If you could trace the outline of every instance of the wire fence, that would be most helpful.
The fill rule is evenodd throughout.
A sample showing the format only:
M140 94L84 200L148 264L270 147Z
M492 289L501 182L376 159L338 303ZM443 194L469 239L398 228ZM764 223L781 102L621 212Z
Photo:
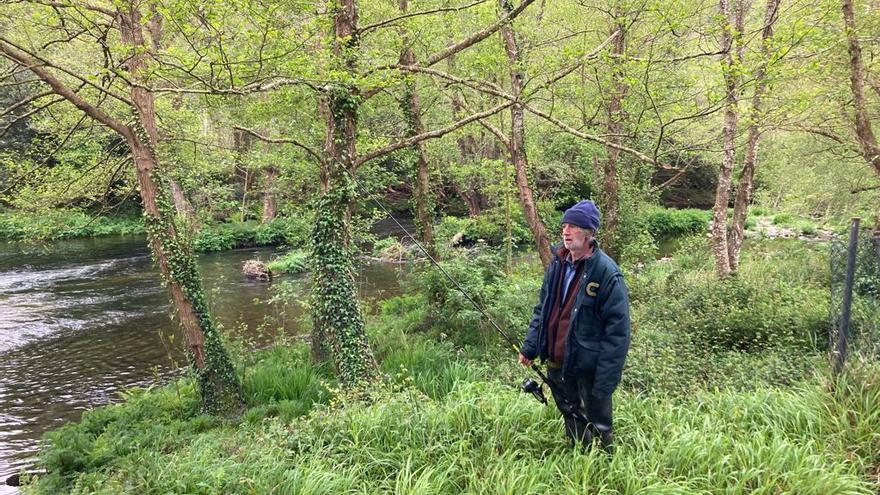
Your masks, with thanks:
M869 360L877 360L880 356L880 233L875 233L866 228L859 228L858 222L854 221L854 228L848 237L834 237L830 244L831 281L830 318L830 345L832 361L836 370L841 370L847 360L858 357ZM851 274L848 274L848 265L852 261Z

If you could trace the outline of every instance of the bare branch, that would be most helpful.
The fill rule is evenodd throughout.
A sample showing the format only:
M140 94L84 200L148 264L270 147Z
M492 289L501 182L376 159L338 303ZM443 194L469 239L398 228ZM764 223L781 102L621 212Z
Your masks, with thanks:
M240 126L233 126L233 129L239 130L251 135L264 142L275 144L292 144L304 150L316 159L320 163L324 163L324 160L321 155L308 146L297 140L290 138L270 138L262 135L254 130Z
M631 155L646 163L649 163L660 168L678 170L678 168L661 163L650 157L636 150L610 141L594 135L584 133L578 130L542 111L536 109L524 103L521 103L524 109L535 115L540 117L552 123L561 129L573 135L589 141L595 142L621 151Z
M578 137L614 148L631 155L645 162L664 169L678 170L678 168L664 164L634 149L611 142L601 137L581 132L544 112L536 109L525 102L503 91L495 85L484 81L473 81L460 78L433 69L417 66L394 65L389 67L407 71L424 73L433 75L455 83L461 84L472 89L503 98L508 100L508 104L519 103L529 112L546 120L566 131Z
M481 119L477 121L480 124L491 133L509 150L511 147L511 143L509 138L499 129L484 119Z
M660 184L651 188L651 191L654 192L664 189L676 183L687 171L690 167L696 160L695 158L691 160L674 175L672 177Z
M804 132L821 136L829 139L839 144L847 144L847 142L842 138L830 131L822 128L798 126L778 126L777 128L781 130L800 132Z
M437 138L454 131L476 120L479 120L499 112L513 104L512 102L505 102L490 109L467 117L443 128L423 133L417 135L370 152L357 158L354 165L358 167L371 160L428 139Z
M484 119L479 119L478 122L480 124L491 133L509 150L511 147L511 142L509 137L502 131ZM459 101L459 105L465 110L470 113L473 113L464 101Z
M488 0L479 0L466 5L455 7L448 7L416 12L409 13L368 25L357 30L362 34L372 30L407 18L443 12L452 12L464 10L486 2Z
M640 57L625 56L627 60L656 63L673 63L691 60L696 58L705 57L710 57L722 55L727 51L716 51L714 52L703 52L676 57L665 59L656 59Z

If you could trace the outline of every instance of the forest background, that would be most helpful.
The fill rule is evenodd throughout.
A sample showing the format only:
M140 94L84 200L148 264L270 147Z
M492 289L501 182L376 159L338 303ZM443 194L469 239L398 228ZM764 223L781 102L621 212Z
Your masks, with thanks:
M397 449L372 446L396 457L386 463L346 457L354 485L414 493L420 483L453 491L540 485L558 469L583 473L569 482L633 492L652 483L713 491L718 466L731 462L743 486L824 486L813 475L817 463L841 475L831 485L851 494L877 487L876 435L866 434L877 422L877 367L868 366L851 397L813 374L827 349L829 290L826 250L800 241L777 243L760 239L779 227L794 235L841 231L858 215L880 232L880 150L873 129L880 103L877 54L880 13L872 2L742 1L476 2L278 2L70 1L5 1L0 9L2 214L0 231L7 238L32 239L144 231L166 284L190 357L195 388L131 399L129 409L105 410L56 436L45 462L51 473L42 489L169 490L133 470L149 457L154 474L173 468L163 451L198 456L196 434L209 430L204 453L222 449L222 437L258 430L270 439L254 456L283 446L306 468L281 465L256 492L290 483L301 488L334 476L325 455L349 440L325 436L323 422L374 421L407 439ZM413 294L392 300L365 321L351 275L356 254L421 256L398 241L372 239L368 226L382 215L373 198L413 217L421 241L504 323L523 326L563 210L581 198L595 199L604 215L600 241L630 275L638 336L628 373L631 408L632 453L643 465L615 457L611 471L583 471L568 464L582 453L547 453L536 441L552 432L553 418L509 399L490 376L516 374L503 366L491 328L429 269L413 277ZM194 262L195 251L226 249L250 244L285 244L294 248L291 265L313 273L310 349L286 345L268 351L260 371L244 372L253 357L229 351L212 319ZM717 454L689 475L677 471L687 433L661 448L657 432L634 431L687 409L685 392L723 388L700 397L712 413L672 422L725 431L743 456L729 461L726 444L696 444ZM466 466L444 449L434 453L459 468L441 471L412 431L450 428L466 414L465 428L502 456L475 454L490 465ZM785 405L760 414L769 443L741 443L736 409L717 415L729 401L762 408L766 393ZM436 400L440 412L414 414L421 428L389 428L383 407L413 408L412 388ZM146 452L113 435L159 411L167 409L171 431L146 431ZM223 490L246 474L215 474L215 485L177 471L170 479L183 491ZM396 392L328 417L322 403L352 400L390 380ZM512 462L521 443L565 467L527 471ZM776 469L751 473L793 441L795 434L811 441ZM290 421L312 414L309 445L281 438ZM655 262L659 241L688 234L673 261ZM806 401L815 416L788 424L798 401ZM292 362L306 370L296 386L282 363ZM854 427L834 415L859 403ZM754 233L753 255L740 256L747 229ZM408 353L394 358L392 338L402 338ZM211 420L215 415L248 419L237 426ZM829 430L840 433L838 443L818 445ZM169 439L180 428L191 431L180 440Z

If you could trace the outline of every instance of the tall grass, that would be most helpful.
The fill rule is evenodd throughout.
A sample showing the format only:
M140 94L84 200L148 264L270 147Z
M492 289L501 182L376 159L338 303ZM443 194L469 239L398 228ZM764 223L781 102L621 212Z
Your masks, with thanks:
M99 476L83 474L71 483L72 493L371 493L430 494L597 493L636 494L673 493L736 494L743 493L870 494L879 487L869 476L873 460L870 440L841 430L844 425L834 419L838 412L847 409L850 423L877 429L877 413L852 404L849 392L839 397L819 383L791 390L763 389L753 392L703 392L685 400L625 393L617 398L618 451L612 458L597 450L585 452L568 446L556 413L500 383L475 382L458 385L440 401L402 390L372 404L346 403L339 407L318 409L296 423L272 419L253 424L214 429L173 452L137 451ZM876 394L879 382L873 382L871 392Z

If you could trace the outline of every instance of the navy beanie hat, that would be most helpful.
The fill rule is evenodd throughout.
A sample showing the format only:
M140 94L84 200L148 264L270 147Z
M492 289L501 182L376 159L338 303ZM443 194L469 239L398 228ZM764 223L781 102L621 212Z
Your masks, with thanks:
M579 202L564 212L562 219L562 224L566 223L587 229L598 230L600 223L600 213L594 202L588 200L584 200Z

